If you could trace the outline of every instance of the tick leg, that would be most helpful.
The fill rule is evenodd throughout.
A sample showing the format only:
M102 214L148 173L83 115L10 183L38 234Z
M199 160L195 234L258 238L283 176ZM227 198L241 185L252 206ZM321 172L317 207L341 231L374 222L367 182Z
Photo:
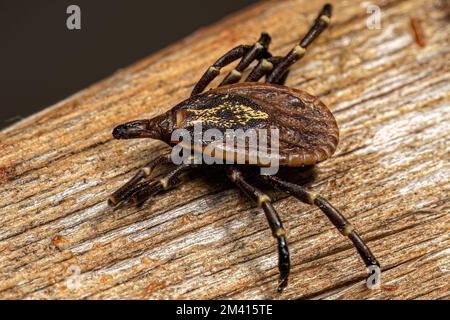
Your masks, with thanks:
M264 211L273 235L278 240L278 249L279 261L278 266L280 274L280 278L278 288L279 293L287 286L290 267L290 262L288 246L286 238L286 233L282 225L282 223L276 211L272 205L269 197L253 186L248 183L243 177L241 172L237 168L231 167L228 172L230 180L236 184L244 193L258 204Z
M255 67L247 77L244 82L256 82L260 80L264 76L268 75L273 69L273 68L283 60L283 57L279 56L272 56L272 57L260 59L259 63ZM277 84L284 85L289 72L288 69L283 76L275 83Z
M141 205L152 196L162 191L167 190L176 185L179 181L179 176L187 170L196 166L191 164L181 164L174 168L161 179L152 181L148 183L143 184L132 193L128 195L127 202L131 200L135 205L139 206Z
M220 69L240 58L253 47L249 45L241 45L232 49L217 60L214 64L210 66L197 83L192 91L191 96L197 95L202 92L211 81L220 74Z
M171 163L171 157L170 159L171 152L160 156L156 158L147 164L143 167L126 183L122 187L117 190L109 197L108 202L109 206L115 206L128 194L133 191L133 188L143 179L149 176L153 170L156 166L162 163Z
M302 186L285 181L273 176L260 176L261 179L276 188L289 193L303 202L312 205L316 205L329 219L340 232L351 240L367 267L372 266L380 266L377 260L368 247L353 227L344 216L325 199L318 194L310 191Z
M287 70L276 83L277 84L284 85L287 79L287 78L289 75L290 70Z
M268 33L262 33L260 38L242 58L236 67L229 73L227 75L220 84L219 86L223 86L225 85L239 82L242 76L242 72L254 61L261 58L264 54L268 58L267 50L270 43L271 39Z
M330 21L332 11L332 7L330 4L326 4L320 12L311 28L297 46L293 48L273 70L267 77L266 82L277 83L284 75L291 65L301 59L304 55L308 46L325 30L328 25Z
M197 83L192 91L191 96L199 94L207 87L209 83L219 75L221 69L236 60L242 58L237 67L227 75L220 85L223 85L239 81L241 72L254 60L262 56L268 56L266 52L268 46L270 42L270 36L266 33L262 33L259 40L253 45L241 45L232 49L217 60L214 64L210 66Z

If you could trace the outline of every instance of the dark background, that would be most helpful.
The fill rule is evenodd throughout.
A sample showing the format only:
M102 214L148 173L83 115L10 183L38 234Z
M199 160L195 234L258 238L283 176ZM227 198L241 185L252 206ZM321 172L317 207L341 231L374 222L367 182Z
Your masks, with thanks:
M160 1L146 0L84 0L80 1L50 0L29 1L17 0L0 0L0 128L7 126L62 99L111 74L118 69L161 49L201 27L211 24L219 19L256 1L248 0L219 1L215 0L166 0ZM81 7L81 30L68 30L66 26L67 8L71 3Z

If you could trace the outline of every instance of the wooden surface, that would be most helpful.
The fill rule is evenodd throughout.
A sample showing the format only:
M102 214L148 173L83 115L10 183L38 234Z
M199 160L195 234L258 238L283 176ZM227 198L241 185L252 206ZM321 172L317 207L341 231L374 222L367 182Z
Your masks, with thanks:
M109 78L1 132L0 137L0 298L89 298L165 299L170 298L253 298L286 299L303 298L356 299L449 299L450 272L449 212L450 60L449 21L442 1L384 1L379 3L382 10L382 29L369 30L366 26L367 11L356 1L336 1L332 26L311 48L302 62L294 66L287 84L319 95L335 114L341 130L341 140L336 155L316 168L316 178L309 186L329 198L352 222L369 244L383 266L382 287L376 291L365 288L365 267L348 240L341 236L318 210L278 193L271 193L278 200L274 203L287 228L292 260L290 284L282 295L276 293L278 275L276 247L263 214L229 183L207 171L191 174L188 181L178 188L157 196L140 209L130 208L113 212L107 206L105 199L143 164L166 148L162 143L154 141L114 141L111 136L113 126L129 120L157 115L188 96L196 80L217 57L236 44L254 42L262 31L269 31L273 37L272 50L275 54L286 53L304 33L322 5L319 0L263 2L196 33L171 47L113 75ZM421 25L426 46L422 48L415 43L409 20L413 13ZM79 281L71 274L79 272Z

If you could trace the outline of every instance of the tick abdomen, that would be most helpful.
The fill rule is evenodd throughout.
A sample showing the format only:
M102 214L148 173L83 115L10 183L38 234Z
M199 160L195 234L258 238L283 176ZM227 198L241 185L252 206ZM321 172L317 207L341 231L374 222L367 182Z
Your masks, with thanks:
M301 166L315 164L328 158L335 152L339 139L339 132L335 118L329 110L318 98L300 90L272 84L262 83L241 83L221 87L193 97L184 101L172 109L176 119L176 127L193 130L195 124L202 123L202 129L217 129L223 133L228 129L236 130L240 129L269 130L275 128L279 130L279 149L277 154L271 154L270 145L267 150L271 157L277 157L277 161L282 165L291 166ZM248 152L248 148L244 150L236 148L233 153Z

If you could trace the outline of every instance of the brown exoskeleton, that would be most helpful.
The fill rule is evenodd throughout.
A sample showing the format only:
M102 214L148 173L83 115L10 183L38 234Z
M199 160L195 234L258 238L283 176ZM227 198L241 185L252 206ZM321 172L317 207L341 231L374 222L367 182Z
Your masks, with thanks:
M330 157L335 151L339 138L339 130L334 117L327 107L316 97L306 92L284 86L290 67L304 55L307 48L329 24L331 16L331 5L327 4L323 8L305 37L285 56L272 56L268 48L271 39L267 33L262 33L260 39L253 45L241 45L229 51L215 62L204 74L194 88L190 98L180 103L165 113L150 120L138 120L120 125L114 129L113 136L117 139L150 138L161 140L175 147L178 141L171 141L172 132L177 129L191 130L195 124L202 123L205 128L213 128L223 132L229 129L266 129L277 128L279 132L279 151L275 156L280 165L290 167L300 167L313 165ZM273 175L262 175L258 177L263 182L292 195L305 203L318 206L343 235L351 240L367 266L379 267L377 260L352 226L339 211L317 193L312 192L300 185L289 182ZM289 254L285 231L278 215L271 203L271 199L248 181L246 177L249 172L245 169L251 164L247 161L245 165L223 165L230 178L245 194L256 202L264 211L273 234L278 242L280 281L278 288L280 292L287 284L290 267ZM114 206L130 202L141 204L153 195L174 185L182 172L197 165L187 163L178 165L162 179L143 181L159 163L172 163L170 153L160 156L146 165L127 183L111 195L108 202ZM240 58L239 64L223 79L218 88L201 93L219 73L221 68ZM254 60L259 61L244 81L239 83L243 72ZM236 157L249 150L234 148L232 152ZM265 82L257 82L265 76ZM257 161L256 166L263 164ZM224 156L219 153L216 157Z

